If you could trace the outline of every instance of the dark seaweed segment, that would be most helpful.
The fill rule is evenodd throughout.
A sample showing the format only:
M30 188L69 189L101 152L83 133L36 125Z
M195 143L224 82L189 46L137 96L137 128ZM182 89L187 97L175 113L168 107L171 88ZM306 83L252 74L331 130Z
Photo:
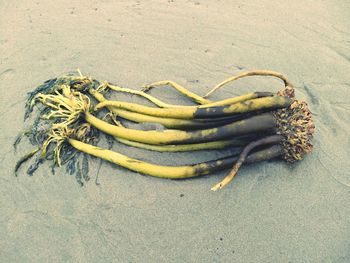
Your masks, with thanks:
M28 176L33 176L34 173L44 161L45 160L41 157L40 157L38 158L37 158L33 164L31 164L27 170L27 172L26 172Z
M82 174L79 164L79 162L76 162L76 169L74 173L75 173L75 177L77 182L78 182L80 186L83 186L84 184L82 180Z
M81 166L81 170L82 176L83 178L86 182L90 180L90 178L88 174L89 172L89 158L88 160L89 156L87 154L83 154L82 162Z
M15 137L15 141L13 142L13 146L16 152L17 149L17 146L21 141L24 136L26 136L26 132L25 132L23 133L22 133L18 135Z
M201 166L197 164L192 165L197 168L195 174L208 174L219 170L226 169L230 167L239 160L239 157L236 153L235 155L222 158L204 163L201 164L206 166ZM246 156L246 163L254 163L273 159L281 156L283 152L282 146L278 145L273 145L257 151L253 152Z
M188 139L174 140L167 144L187 144L201 142L218 140L219 139L233 138L237 136L264 132L268 132L275 129L276 125L275 121L272 115L268 113L258 115L250 118L242 120L213 129L214 132L210 133L204 132L207 130L201 130L192 132L188 132L190 135Z
M70 160L66 162L66 172L71 175L76 174L76 168L77 158L75 155L74 157L70 159Z
M47 91L52 89L57 80L57 78L53 78L55 79L50 79L46 81L42 84L38 86L35 90L27 93L28 99L27 97L27 101L25 105L25 109L24 120L26 120L29 116L33 109L33 107L32 102L36 95L40 93L46 93Z

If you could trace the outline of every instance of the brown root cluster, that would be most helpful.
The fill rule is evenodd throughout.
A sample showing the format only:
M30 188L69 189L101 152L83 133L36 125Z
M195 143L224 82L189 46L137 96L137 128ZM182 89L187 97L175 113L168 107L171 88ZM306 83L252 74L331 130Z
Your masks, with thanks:
M284 136L284 138L281 143L283 145L284 153L282 156L282 158L291 163L303 159L304 155L312 151L313 147L311 142L315 128L311 113L306 102L295 99L293 103L287 108L280 109L274 112L275 117L277 121L277 134L280 134ZM277 94L287 96L294 98L294 89L288 86Z

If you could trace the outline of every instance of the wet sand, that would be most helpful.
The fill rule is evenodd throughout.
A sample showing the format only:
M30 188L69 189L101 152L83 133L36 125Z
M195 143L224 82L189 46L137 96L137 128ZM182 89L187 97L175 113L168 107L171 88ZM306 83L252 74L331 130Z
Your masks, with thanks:
M20 0L0 2L0 142L2 153L0 157L0 262L272 262L350 262L350 172L349 157L350 107L348 98L350 94L350 5L344 1L307 1L302 4L289 1L201 1L58 1L29 1ZM12 146L16 134L29 126L23 119L26 94L45 80L76 69L101 80L107 80L127 87L139 89L143 84L164 79L175 80L201 95L229 76L248 69L268 69L283 72L297 87L297 96L307 100L315 116L316 130L314 152L298 164L288 165L279 161L263 163L243 168L233 183L223 190L215 193L208 189L226 174L220 173L194 180L172 181L147 177L95 160L90 171L91 181L81 188L75 178L59 168L54 176L46 163L31 177L27 177L23 168L18 178L13 176L14 162L31 147L25 141L15 153ZM121 147L117 149L137 158L164 164L177 164L206 160L216 155L209 152L198 154L160 154ZM267 78L252 78L227 86L214 95L213 100L240 94L246 91L277 91L282 85L278 80ZM153 94L171 103L189 103L171 89L157 89ZM93 183L99 170L99 186Z

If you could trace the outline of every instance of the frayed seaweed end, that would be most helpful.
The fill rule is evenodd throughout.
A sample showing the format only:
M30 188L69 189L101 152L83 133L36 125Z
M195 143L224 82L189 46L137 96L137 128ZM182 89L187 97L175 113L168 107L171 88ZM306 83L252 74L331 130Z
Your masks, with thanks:
M40 157L36 159L34 163L30 165L30 166L27 170L27 172L26 172L28 176L33 176L34 173L44 161L44 159Z
M18 174L18 171L22 165L23 164L30 159L38 152L39 152L40 148L39 147L26 154L18 160L15 166L14 170L14 174L17 178Z
M57 82L57 78L53 78L46 81L42 84L38 86L35 90L32 91L27 93L27 100L25 106L25 108L24 121L29 118L29 117L33 110L33 101L37 94L42 93L48 93L56 83Z

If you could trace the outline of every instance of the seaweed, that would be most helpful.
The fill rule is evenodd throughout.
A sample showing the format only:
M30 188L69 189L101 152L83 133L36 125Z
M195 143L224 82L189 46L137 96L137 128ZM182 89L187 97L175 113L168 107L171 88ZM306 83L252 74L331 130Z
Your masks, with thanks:
M89 170L89 159L88 161L89 156L88 155L84 153L83 156L82 161L82 165L81 172L83 177L86 182L90 180L90 178L88 174Z
M40 157L36 159L34 163L30 165L30 166L27 170L27 172L26 172L28 176L33 176L34 173L44 161L45 160L41 157Z
M17 162L15 166L14 172L16 177L18 175L17 173L19 169L22 165L23 164L34 156L40 149L39 147L29 152L20 158Z
M78 185L83 186L84 184L82 180L82 173L81 169L79 165L79 162L76 162L75 164L76 166L75 175L76 181L80 184Z
M26 120L30 115L33 110L33 106L32 102L36 95L40 93L45 92L45 93L50 90L51 90L53 86L55 86L56 81L57 83L57 78L53 78L55 79L50 79L46 81L42 84L38 86L35 90L27 93L28 99L27 97L27 101L25 105L25 109L24 120Z
M70 174L71 175L76 173L76 165L77 161L76 163L77 159L75 155L73 158L72 158L67 162L66 163L66 172Z

